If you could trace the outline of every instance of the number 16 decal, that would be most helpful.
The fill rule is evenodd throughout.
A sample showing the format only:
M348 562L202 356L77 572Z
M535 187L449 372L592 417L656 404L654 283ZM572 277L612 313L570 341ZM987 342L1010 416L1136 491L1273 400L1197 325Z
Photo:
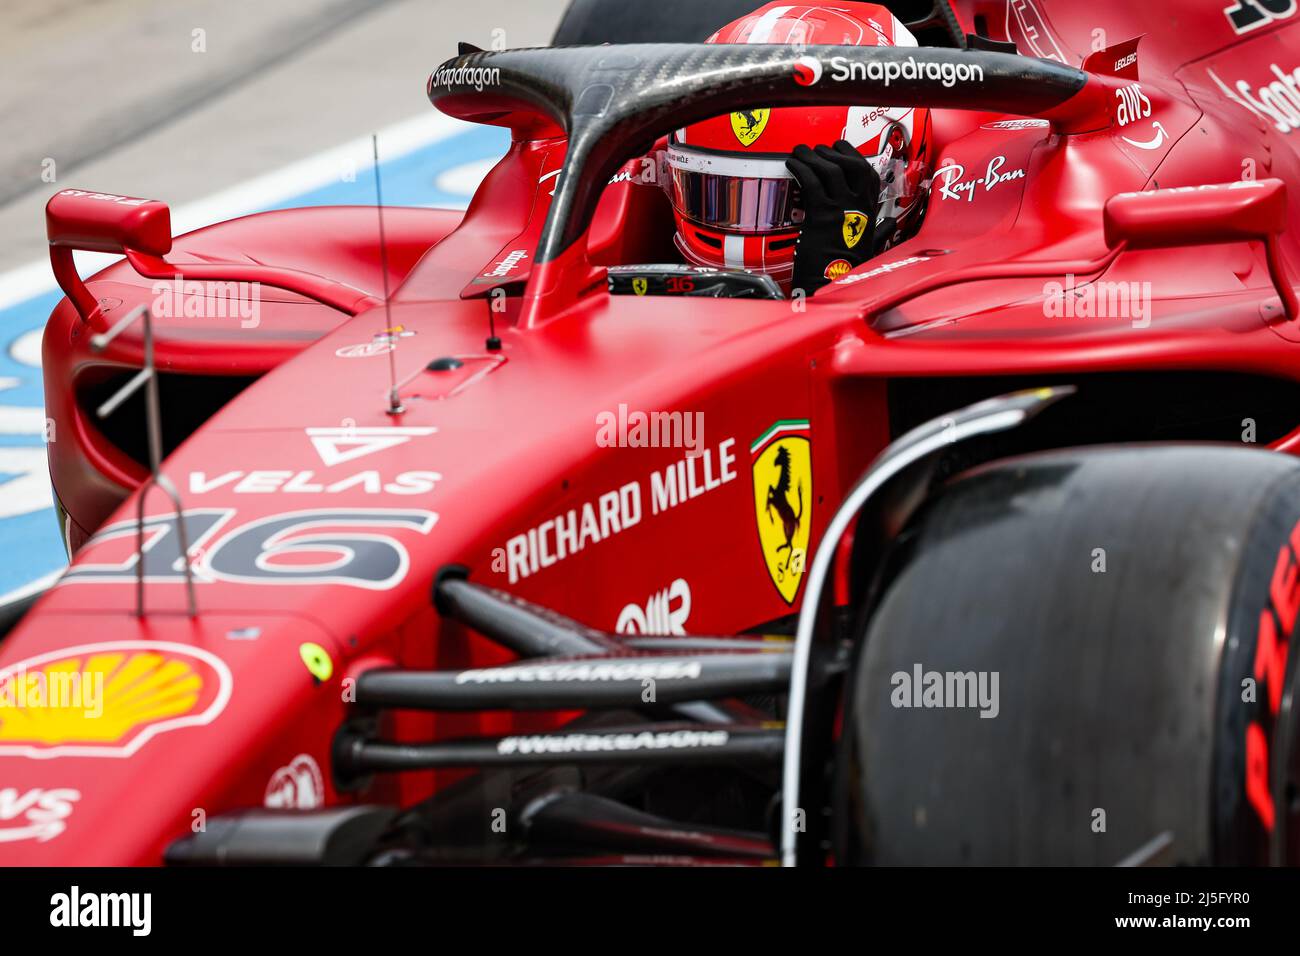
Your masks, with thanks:
M438 514L421 509L309 509L270 516L228 529L234 509L198 509L185 511L186 528L191 542L192 573L197 584L223 581L264 585L297 584L336 584L378 590L391 589L406 577L410 563L407 550L398 540L375 529L396 528L427 534L437 522ZM184 582L184 567L179 550L176 515L146 517L143 556L146 582ZM126 560L115 563L82 563L74 566L61 578L60 585L134 581L141 554L133 552ZM130 519L102 529L85 547L90 550L114 540L129 539L133 548L137 524Z
M1225 8L1224 12L1236 33L1243 34L1264 26L1273 21L1287 19L1296 12L1296 0L1238 0Z

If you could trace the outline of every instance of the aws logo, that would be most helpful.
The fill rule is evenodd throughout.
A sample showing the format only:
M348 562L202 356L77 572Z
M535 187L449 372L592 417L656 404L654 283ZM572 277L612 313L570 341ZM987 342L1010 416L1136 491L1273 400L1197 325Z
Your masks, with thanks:
M771 109L761 108L760 109L744 110L731 113L731 124L733 132L740 143L746 147L751 146L762 134L768 124Z
M783 420L775 423L754 442L751 449L755 510L760 546L769 576L785 602L792 605L798 591L807 560L811 521L812 484L810 426L808 420Z

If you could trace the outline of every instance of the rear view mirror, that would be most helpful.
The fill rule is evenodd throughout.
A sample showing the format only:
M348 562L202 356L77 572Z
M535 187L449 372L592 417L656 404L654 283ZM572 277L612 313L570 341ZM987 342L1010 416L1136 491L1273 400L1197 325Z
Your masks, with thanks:
M172 239L169 207L163 202L67 188L52 197L46 207L47 236L51 246L121 254L128 248L160 257L171 251Z
M78 275L73 259L73 249L120 254L134 251L153 256L163 256L172 249L172 238L169 206L159 201L67 188L54 195L46 206L47 235L50 247L51 262L56 279L83 319L103 332L103 324L98 313L98 304Z
M1289 280L1278 246L1278 238L1286 230L1288 213L1285 183L1277 178L1209 186L1177 188L1120 194L1107 201L1104 213L1105 241L1112 250L1121 245L1130 250L1183 247L1245 241L1262 241L1265 245L1270 273L1288 319L1295 320L1300 313L1300 302Z
M1107 202L1104 217L1106 242L1112 249L1122 241L1131 249L1179 247L1264 239L1281 234L1285 230L1287 217L1286 188L1282 180L1271 179L1201 187L1190 187L1118 194Z

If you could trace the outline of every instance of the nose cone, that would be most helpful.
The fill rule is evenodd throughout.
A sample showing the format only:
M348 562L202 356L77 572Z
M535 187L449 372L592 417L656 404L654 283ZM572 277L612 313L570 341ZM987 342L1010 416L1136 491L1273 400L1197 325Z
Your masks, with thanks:
M40 609L5 644L0 666L0 865L124 865L160 863L164 846L214 815L239 806L262 806L269 780L287 752L314 749L299 742L281 743L294 732L291 713L339 701L337 669L324 680L320 657L340 660L332 637L304 619L264 617L250 625L251 615L214 614L197 623L182 615L158 615L145 621L123 614L75 615ZM330 722L326 720L318 733L321 756L327 753Z

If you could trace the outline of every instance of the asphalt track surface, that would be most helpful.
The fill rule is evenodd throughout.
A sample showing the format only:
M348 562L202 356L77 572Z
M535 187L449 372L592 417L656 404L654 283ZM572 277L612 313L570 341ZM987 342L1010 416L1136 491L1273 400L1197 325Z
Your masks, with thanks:
M0 97L0 281L0 604L46 583L66 565L48 483L40 358L40 332L60 296L46 260L42 206L57 189L77 187L162 199L172 205L175 234L244 214L293 206L375 203L370 133L378 133L385 204L463 208L486 171L507 147L507 131L458 123L435 112L424 97L424 81L432 67L454 53L456 40L524 46L546 43L567 4L560 0L499 0L476 6L441 0L291 0L269 5L237 0L6 0L0 8L0 49L7 89ZM101 269L112 257L89 254L77 258L83 277ZM195 30L203 30L204 51L194 51ZM54 159L54 182L42 177Z

